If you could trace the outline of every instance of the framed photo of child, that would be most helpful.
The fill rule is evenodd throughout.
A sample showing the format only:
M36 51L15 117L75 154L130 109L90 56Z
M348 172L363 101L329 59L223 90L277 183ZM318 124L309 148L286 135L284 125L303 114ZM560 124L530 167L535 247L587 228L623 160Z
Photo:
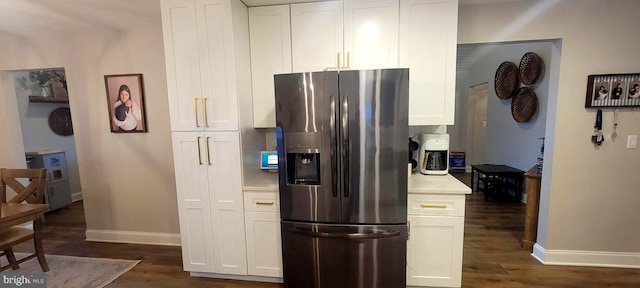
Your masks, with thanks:
M585 104L585 108L600 107L640 107L640 74L601 74L597 75L588 75L587 92Z
M110 127L112 133L135 133L148 132L148 127L146 119L146 111L144 103L144 94L142 74L121 74L117 75L104 75L107 98L107 104Z

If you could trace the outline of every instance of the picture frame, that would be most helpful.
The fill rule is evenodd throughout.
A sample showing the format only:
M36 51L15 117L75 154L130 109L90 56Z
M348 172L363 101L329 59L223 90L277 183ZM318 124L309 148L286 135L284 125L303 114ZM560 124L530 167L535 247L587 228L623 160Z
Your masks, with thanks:
M587 81L587 90L585 104L585 108L608 107L640 107L640 73L634 74L601 74L589 75Z
M119 74L115 75L104 75L106 92L108 113L111 133L143 133L148 132L148 128L144 98L143 79L142 74Z

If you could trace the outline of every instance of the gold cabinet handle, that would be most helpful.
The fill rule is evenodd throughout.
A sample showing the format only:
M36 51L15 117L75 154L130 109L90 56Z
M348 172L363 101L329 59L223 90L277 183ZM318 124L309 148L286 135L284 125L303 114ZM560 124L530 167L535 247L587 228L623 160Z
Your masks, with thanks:
M199 124L198 117L198 113L197 104L198 98L194 98L194 105L195 117L196 127L200 127Z
M448 207L445 205L433 205L421 204L421 208L438 208L445 209Z
M350 52L347 52L347 64L346 68L349 69L350 69Z
M208 121L207 104L207 99L209 98L203 98L204 115L205 127L209 127Z
M211 161L210 156L209 141L211 137L206 137L206 143L207 157L208 165L212 165Z
M257 200L256 205L274 205L274 202L273 201L269 202L266 202L258 201Z
M199 164L200 165L204 164L202 162L202 160L201 154L200 143L201 137L197 137L198 156Z
M339 51L337 54L337 66L338 70L340 70L341 64L341 54Z

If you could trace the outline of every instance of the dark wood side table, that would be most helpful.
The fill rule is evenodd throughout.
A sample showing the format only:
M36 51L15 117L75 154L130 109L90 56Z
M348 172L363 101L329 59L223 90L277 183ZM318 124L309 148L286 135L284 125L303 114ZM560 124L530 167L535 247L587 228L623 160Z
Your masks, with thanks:
M484 193L484 199L487 200L491 197L497 199L506 199L514 201L520 201L522 196L523 180L524 171L515 168L507 165L485 164L480 164L478 165L471 165L472 169L471 174L471 182L472 190L481 191ZM473 184L477 174L476 184L474 186Z
M541 182L541 174L536 172L536 167L535 165L524 174L526 183L526 192L527 196L526 211L524 235L522 241L522 247L531 251L537 239L537 229L538 223L539 205Z

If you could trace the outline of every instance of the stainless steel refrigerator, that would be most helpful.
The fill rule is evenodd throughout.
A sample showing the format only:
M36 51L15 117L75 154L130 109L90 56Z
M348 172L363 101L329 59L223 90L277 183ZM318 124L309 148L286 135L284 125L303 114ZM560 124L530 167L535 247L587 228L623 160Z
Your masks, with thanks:
M374 70L316 72L275 75L276 123L276 134L279 164L279 180L284 286L293 288L328 287L335 288L344 287L383 288L406 287L407 200L408 108L408 69L382 69Z

